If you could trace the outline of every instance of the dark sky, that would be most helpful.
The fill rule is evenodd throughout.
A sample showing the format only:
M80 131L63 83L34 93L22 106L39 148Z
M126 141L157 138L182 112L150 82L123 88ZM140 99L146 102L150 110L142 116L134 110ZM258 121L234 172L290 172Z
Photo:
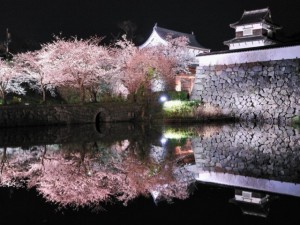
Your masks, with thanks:
M121 31L118 27L118 23L126 20L130 20L137 25L136 36L138 37L135 41L140 43L147 38L156 22L159 26L187 33L194 32L199 42L203 45L213 50L217 50L228 49L222 42L234 37L234 30L228 25L239 20L244 10L250 10L268 7L271 9L273 21L283 27L283 32L288 36L296 34L300 32L300 2L296 0L182 0L71 0L0 0L0 40L4 41L6 27L11 31L13 44L22 43L43 43L51 40L53 35L62 32L62 35L67 37L76 35L81 38L85 38L96 35L99 36L106 36L106 40L110 40Z

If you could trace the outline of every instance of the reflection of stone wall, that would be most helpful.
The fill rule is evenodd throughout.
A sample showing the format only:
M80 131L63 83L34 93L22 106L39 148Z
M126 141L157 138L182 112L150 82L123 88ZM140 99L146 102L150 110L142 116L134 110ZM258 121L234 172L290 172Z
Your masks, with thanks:
M132 123L104 123L100 130L97 130L95 124L85 124L65 126L51 126L29 127L23 127L0 129L0 148L5 147L11 147L28 146L52 144L77 143L94 143L98 141L102 142L103 144L107 144L114 143L120 141L126 140L130 140L134 137L139 137L144 134L141 130L142 128L138 126L133 127ZM150 142L153 139L148 138Z
M192 95L192 99L201 99L205 102L221 108L227 114L233 115L244 120L263 120L269 123L289 123L291 119L294 115L300 115L300 59L294 59L292 60L283 60L263 62L223 65L201 66L197 68L196 78Z
M97 132L95 124L83 124L85 125L69 126L44 126L36 128L37 127L24 127L1 129L0 132L0 141L1 139L0 147L9 147L26 146L37 145L56 144L69 143L74 142L81 143L90 142L98 140L103 137L101 133Z
M290 127L283 127L267 125L260 127L254 127L243 125L234 125L230 126L225 126L218 132L209 137L201 138L194 138L192 141L196 164L200 168L211 171L223 171L241 175L289 181L300 181L300 135L298 131Z
M135 118L139 114L138 111L139 111L138 107L131 105L127 106L123 104L120 108L120 104L88 104L84 105L32 105L26 106L22 105L8 106L0 106L0 127L27 126L53 125L68 124L95 123L97 119L97 115L100 115L102 121L108 122L123 121L128 121Z

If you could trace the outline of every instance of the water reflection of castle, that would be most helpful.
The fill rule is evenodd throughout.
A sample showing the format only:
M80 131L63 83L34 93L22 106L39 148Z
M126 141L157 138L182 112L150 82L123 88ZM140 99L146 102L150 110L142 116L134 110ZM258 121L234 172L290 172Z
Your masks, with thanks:
M243 214L263 217L267 217L269 213L270 209L270 204L274 197L273 197L268 194L260 192L256 192L247 190L239 189L235 189L235 194L234 198L230 199L229 202L238 205L241 209L243 213Z
M258 126L239 124L186 127L190 134L195 133L182 141L169 141L170 149L159 141L163 133L155 131L143 132L137 127L129 132L127 124L113 124L100 134L92 125L82 126L72 129L65 127L60 128L56 127L40 129L38 133L33 130L27 129L27 133L8 130L3 130L0 134L2 142L0 148L1 173L0 184L15 183L20 178L31 176L33 181L37 179L43 182L37 184L41 191L49 191L49 187L40 186L45 182L50 183L54 194L58 188L55 178L63 179L69 185L60 185L61 190L68 192L72 190L73 198L63 198L64 201L77 200L81 197L76 190L77 185L76 178L82 186L87 182L101 180L101 185L89 190L94 197L96 192L109 191L114 194L124 187L124 193L130 194L133 186L137 188L133 196L137 193L151 193L156 200L166 197L188 198L188 186L195 181L206 184L228 186L237 189L233 201L244 206L251 204L259 209L262 216L269 211L264 207L268 201L267 195L280 194L300 197L300 150L300 136L298 130L291 127L283 127L267 125L263 126ZM118 178L118 183L113 179L109 181L107 177ZM68 187L73 182L75 190ZM131 188L129 188L128 179L131 179ZM65 195L54 195L55 199ZM61 173L58 169L59 168L66 173ZM118 187L111 190L108 187ZM97 198L102 199L100 194ZM19 146L28 146L24 148ZM112 185L108 186L110 181Z
M300 170L300 136L298 131L291 127L281 127L268 125L259 127L251 127L241 124L237 125L223 126L220 130L208 137L201 137L193 139L193 147L195 158L195 165L190 166L189 170L194 173L196 180L206 183L211 183L254 190L300 197L300 178L299 174Z

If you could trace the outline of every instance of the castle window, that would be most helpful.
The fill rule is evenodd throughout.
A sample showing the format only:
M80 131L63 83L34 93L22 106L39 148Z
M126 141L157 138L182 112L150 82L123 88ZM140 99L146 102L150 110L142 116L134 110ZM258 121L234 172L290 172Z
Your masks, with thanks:
M253 35L253 30L251 29L244 29L243 32L243 36L252 35Z

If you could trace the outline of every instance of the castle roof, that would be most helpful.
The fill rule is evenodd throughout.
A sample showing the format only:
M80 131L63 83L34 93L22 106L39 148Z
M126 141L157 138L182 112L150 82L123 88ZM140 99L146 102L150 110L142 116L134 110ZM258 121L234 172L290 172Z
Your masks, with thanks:
M277 43L279 42L275 40L270 38L270 37L259 35L261 36L247 36L235 38L231 39L232 40L224 41L224 43L225 45L237 43L247 42L258 41L264 40L265 41L271 41L275 43Z
M247 11L245 10L240 20L234 23L230 24L230 27L234 28L238 26L251 24L258 23L263 23L268 24L275 28L280 29L281 27L273 23L272 19L271 18L271 13L269 8L265 8L261 9Z
M154 32L155 30L157 34L163 39L167 41L168 37L175 38L182 37L186 37L188 40L188 46L194 48L205 50L211 50L204 47L200 44L198 42L196 39L194 34L192 32L191 34L187 33L180 32L164 28L160 27L159 28L156 24L153 29Z

